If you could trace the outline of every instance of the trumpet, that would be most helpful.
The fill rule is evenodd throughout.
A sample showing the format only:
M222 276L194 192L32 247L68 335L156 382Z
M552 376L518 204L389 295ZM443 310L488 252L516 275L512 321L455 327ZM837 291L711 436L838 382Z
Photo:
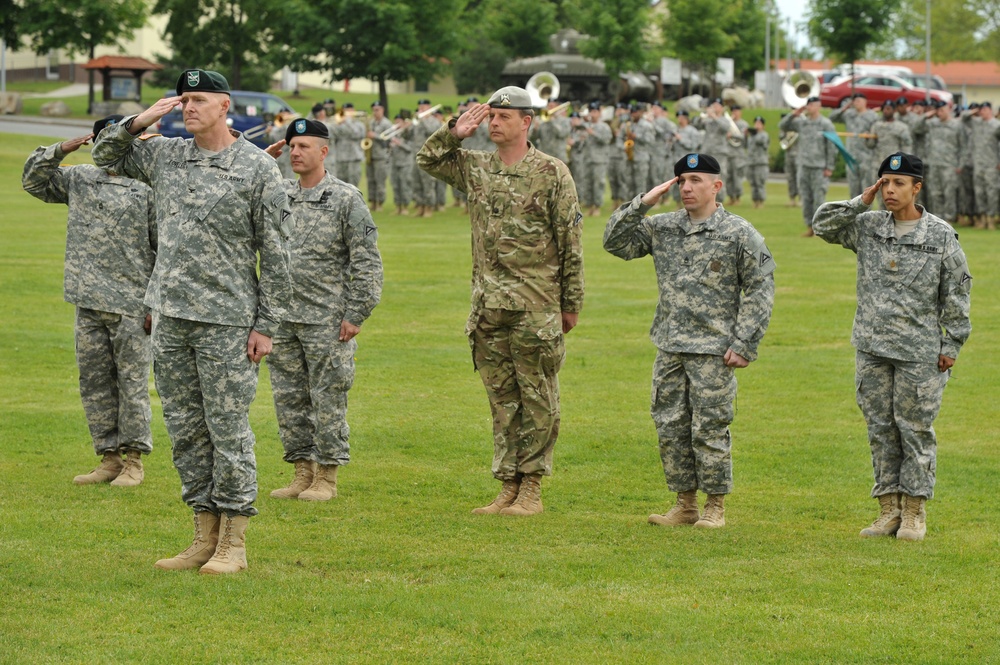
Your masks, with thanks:
M390 140L401 134L406 130L408 125L404 122L388 129L379 134L378 139L384 141Z
M347 118L356 119L361 119L365 118L367 114L363 111L356 111L351 109L349 114L345 113L343 106L334 116L334 122L337 124L342 124Z
M566 101L550 110L544 109L538 114L542 122L547 122L553 118L556 115L566 110L571 106L571 102Z

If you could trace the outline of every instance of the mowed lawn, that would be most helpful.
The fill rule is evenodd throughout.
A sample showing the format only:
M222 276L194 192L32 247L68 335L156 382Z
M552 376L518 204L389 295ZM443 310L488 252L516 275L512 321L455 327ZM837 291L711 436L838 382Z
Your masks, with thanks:
M998 562L997 351L1000 234L964 229L961 238L973 272L973 335L956 364L938 422L938 483L922 544L858 538L876 510L864 423L855 403L850 329L855 306L853 253L801 235L800 212L786 206L785 185L771 184L766 208L737 207L766 237L778 263L775 311L757 361L741 372L734 437L735 490L727 502L727 528L717 531L650 527L645 518L669 505L648 407L653 348L647 335L657 294L651 259L623 263L600 248L606 216L585 220L586 303L578 328L567 337L568 357L561 378L563 418L553 477L544 483L545 514L528 519L470 515L500 487L489 475L492 446L488 405L462 331L468 311L470 262L468 221L457 207L428 220L377 214L385 270L385 295L359 337L357 380L351 393L352 463L340 474L339 499L323 504L270 500L269 491L288 482L292 467L282 461L265 362L251 418L257 439L261 511L247 532L249 571L221 578L154 570L153 561L186 548L192 532L152 381L155 451L146 460L146 482L136 489L72 485L71 478L95 465L78 393L73 344L73 307L61 300L65 207L39 203L19 188L24 158L43 140L2 134L0 148L0 663L104 662L185 663L771 663L980 663L1000 661ZM844 185L833 185L830 198L846 198ZM69 161L89 161L86 148Z

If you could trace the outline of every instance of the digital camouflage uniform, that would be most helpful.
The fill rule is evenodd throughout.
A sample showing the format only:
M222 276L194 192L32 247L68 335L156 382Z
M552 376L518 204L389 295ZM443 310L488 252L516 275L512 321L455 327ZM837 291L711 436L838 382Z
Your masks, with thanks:
M930 118L922 117L920 122L916 123L912 129L917 136L926 136L928 159L925 163L925 184L927 180L933 184L928 209L948 222L954 223L957 219L958 209L959 173L964 145L964 130L961 122L953 118L942 121L936 117Z
M917 206L922 215L915 229L897 240L890 211L871 211L858 196L850 201L827 203L817 213L813 231L828 242L841 245L857 254L857 306L851 342L857 350L856 397L867 423L875 480L872 497L897 493L930 499L933 495L936 461L936 440L932 424L940 408L942 394L950 373L938 371L939 354L955 359L970 333L969 294L972 279L956 235L948 224Z
M366 162L366 176L368 192L368 201L373 204L382 205L386 200L386 183L390 168L389 141L377 137L392 128L392 122L384 117L378 121L372 120L371 125L371 131L375 133L370 151L370 158Z
M437 198L436 193L436 182L435 178L421 170L415 162L411 163L412 173L411 181L413 188L415 203L419 206L435 206ZM429 137L443 125L435 117L431 116L415 122L408 132L408 138L415 151L419 151Z
M366 133L365 126L361 121L353 118L345 118L341 123L332 122L328 124L330 135L330 140L333 147L335 166L335 175L338 179L356 187L360 184L361 176L361 165L364 158L364 151L361 146L361 142Z
M586 157L587 153L586 142L587 138L586 129L590 123L583 122L572 129L570 136L567 140L567 150L568 160L565 160L569 168L576 187L577 197L581 203L584 199L584 190L586 186L587 170ZM569 140L573 141L573 145L568 145Z
M784 172L786 176L788 193L789 199L792 200L798 197L799 193L797 177L798 167L798 140L797 137L785 151ZM789 134L784 130L779 130L779 136L783 139Z
M751 131L747 138L747 164L753 202L764 202L766 198L766 185L769 173L769 135L766 130L754 132Z
M380 300L382 285L382 264L377 245L377 229L360 191L327 174L316 186L304 190L298 181L284 181L292 214L289 247L294 292L284 319L273 340L273 352L267 359L285 462L307 460L326 466L349 463L349 429L346 419L348 396L354 377L355 338L345 343L339 340L341 322L345 320L360 327Z
M526 155L517 163L507 167L496 153L467 151L445 126L433 135L416 156L421 168L468 193L473 252L472 305L466 329L473 352L474 363L486 388L492 410L495 451L492 471L496 478L505 481L536 474L551 475L553 451L560 423L558 373L565 356L560 312L580 312L583 302L582 216L567 166L530 146Z
M847 178L851 197L859 196L873 181L867 180L868 172L865 167L870 163L871 159L870 151L865 139L857 135L868 133L878 117L874 111L870 109L860 112L848 104L830 112L829 119L833 122L842 122L845 126L847 132L855 135L847 137L845 149L857 160L858 169L847 169Z
M740 131L740 143L737 147L730 144L727 136L726 153L722 156L726 162L725 172L727 173L727 180L725 184L725 188L729 197L735 199L742 199L744 172L747 163L746 144L746 136L749 124L741 118L733 121Z
M670 159L670 164L674 164L683 157L688 154L701 152L702 132L689 123L687 126L681 127L679 125L677 132L680 138L675 138ZM679 204L681 200L680 191L680 187L671 187L670 192L676 202Z
M540 116L536 116L531 129L529 138L539 151L565 162L566 158L566 140L571 134L571 124L569 118L564 115L557 115L546 121L542 120Z
M653 370L651 414L657 429L661 458L669 490L678 493L699 489L708 494L729 494L732 489L731 441L729 427L733 419L737 384L733 368L725 366L723 356L729 348L750 362L757 359L757 349L769 323L773 303L775 263L762 237L747 221L719 207L706 221L692 223L686 210L646 217L649 208L638 197L613 213L604 234L604 249L626 261L652 254L659 288L659 298L650 336L658 350Z
M871 159L866 181L870 187L878 178L877 172L882 161L890 155L898 153L912 153L912 137L908 125L894 118L891 122L879 118L871 127L869 133L874 134L875 138L866 139L866 143L870 150Z
M811 227L814 214L820 205L824 203L829 184L829 176L824 175L824 170L834 170L837 151L835 146L823 136L824 132L835 132L834 124L827 118L821 115L814 120L809 119L804 113L798 116L790 114L781 119L778 127L785 131L793 131L799 134L796 142L797 156L797 170L798 190L801 197L803 218L805 225Z
M651 159L650 172L645 191L648 191L660 184L670 179L670 166L674 163L669 160L673 150L674 135L677 131L677 126L665 116L654 117L653 123L656 133L655 143L651 150Z
M148 183L153 189L158 229L158 255L144 301L154 311L153 332L154 372L185 503L198 512L251 516L257 512L253 505L257 491L254 439L247 413L256 391L258 368L247 356L247 341L251 328L270 338L277 332L291 291L287 250L287 201L278 168L273 159L241 136L232 145L211 156L202 153L192 139L152 137L137 139L126 130L134 115L102 131L92 151L97 164Z
M972 145L972 130L971 123L962 122L964 148L962 152L960 164L962 169L959 178L958 203L959 214L970 217L976 215L976 209L973 154Z
M411 142L406 136L406 132L397 135L390 140L391 185L393 192L393 199L396 206L405 209L412 201L412 184L414 156L414 148Z
M717 159L721 170L719 178L724 184L716 196L717 203L724 201L727 194L728 173L726 156L729 149L727 136L731 128L725 117L712 118L707 116L693 118L694 125L702 130L702 137L700 153L711 155Z
M612 146L613 135L609 125L602 121L588 125L591 132L585 141L585 153L584 158L586 175L584 181L584 194L581 201L586 207L602 207L607 186L608 168Z
M993 118L987 121L975 116L965 115L961 121L968 125L969 129L974 175L975 214L993 216L1000 214L1000 172L997 168L998 160L998 141L1000 141L1000 120Z
M626 197L630 198L634 196L644 194L649 180L649 174L651 162L651 152L656 141L656 131L652 124L644 118L630 123L631 132L634 137L633 158L626 161L627 182Z
M283 178L294 178L295 176L291 166L290 157L290 150L285 148L275 160L281 174ZM268 143L272 144L285 139L287 127L283 126L273 126L267 136Z
M69 208L64 270L64 300L76 306L75 343L81 397L96 455L130 449L146 454L152 451L150 398L148 389L150 341L143 327L148 309L142 302L156 258L157 235L152 192L148 186L132 178L112 175L93 165L59 166L65 155L59 142L48 147L38 147L25 162L22 184L26 192L45 202L66 204Z

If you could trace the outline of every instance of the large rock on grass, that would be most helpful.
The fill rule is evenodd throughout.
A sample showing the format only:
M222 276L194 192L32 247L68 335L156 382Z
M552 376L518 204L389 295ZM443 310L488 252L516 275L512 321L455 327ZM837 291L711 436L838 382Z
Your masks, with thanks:
M71 111L67 104L60 100L49 102L42 104L40 108L40 115L48 117L65 117L71 115Z

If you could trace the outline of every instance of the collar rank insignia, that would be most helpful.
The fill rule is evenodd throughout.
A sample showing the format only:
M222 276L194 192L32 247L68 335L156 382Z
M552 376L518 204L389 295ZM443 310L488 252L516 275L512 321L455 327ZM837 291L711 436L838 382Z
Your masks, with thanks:
M502 94L500 98L500 104L503 106L509 106L510 104L510 96L507 94Z
M890 160L890 168L893 170L898 170L901 165L901 156L893 156Z
M197 86L200 81L200 72L196 70L194 71L189 71L187 74L187 79L188 85L193 86Z
M698 154L690 154L687 159L687 166L690 168L696 168L699 162Z
M295 122L295 131L299 134L303 134L306 130L306 123L304 119L300 119Z

